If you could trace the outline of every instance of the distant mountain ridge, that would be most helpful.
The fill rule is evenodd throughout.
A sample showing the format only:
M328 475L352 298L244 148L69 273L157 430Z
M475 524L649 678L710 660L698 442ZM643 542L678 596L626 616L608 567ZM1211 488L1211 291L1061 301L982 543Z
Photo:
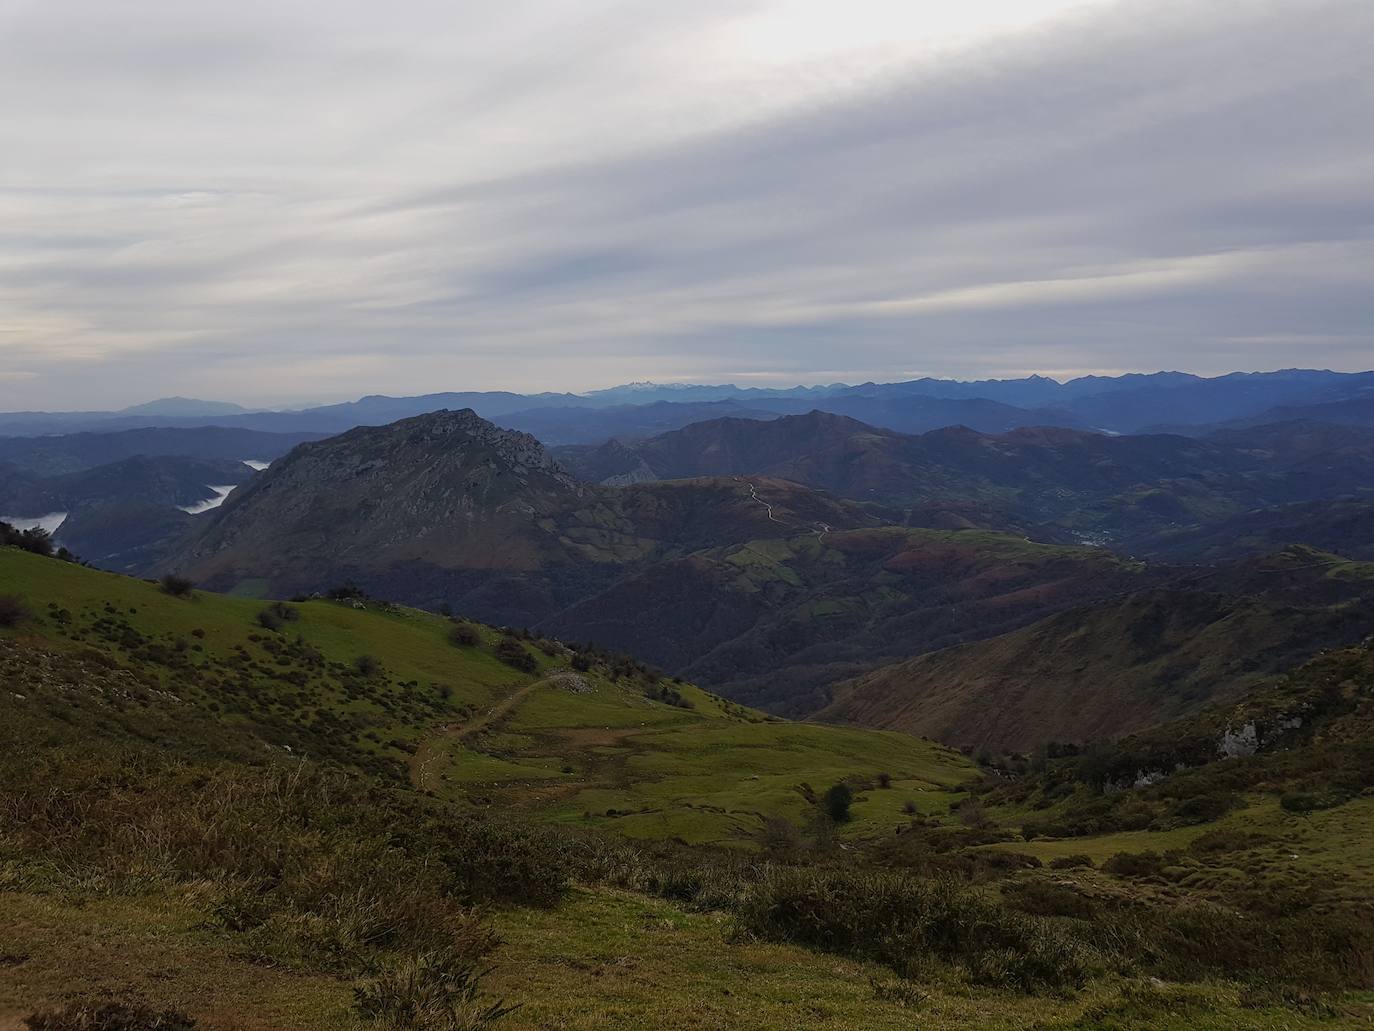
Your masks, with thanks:
M447 392L409 397L367 396L351 402L287 411L233 411L219 403L168 399L121 412L0 412L0 436L206 424L281 432L337 433L361 425L380 425L434 410L470 408L486 419L503 418L511 428L534 429L523 424L543 409L590 410L653 404L683 405L728 402L786 415L819 408L908 433L960 423L986 431L1007 430L1020 425L1055 424L1130 433L1156 427L1193 426L1252 418L1277 409L1338 403L1374 389L1374 372L1347 373L1292 369L1258 373L1234 373L1208 378L1180 372L1081 377L1063 383L1041 376L971 382L926 378L895 383L783 388L695 385L630 384L580 394L548 392L525 395L506 391ZM595 442L602 439L567 416L556 442ZM661 424L636 435L650 435L667 427ZM697 420L683 417L678 425Z
M1374 433L1358 428L1299 423L1230 431L1204 438L1169 435L1114 436L1059 427L1026 427L992 435L957 426L908 436L821 411L768 421L729 418L702 422L646 440L553 449L560 462L588 481L611 485L710 475L759 475L788 479L848 498L910 508L905 520L914 525L958 527L962 525L1026 533L1040 540L1074 540L1074 534L1123 543L1134 551L1137 539L1190 524L1230 517L1263 506L1332 498L1374 482Z

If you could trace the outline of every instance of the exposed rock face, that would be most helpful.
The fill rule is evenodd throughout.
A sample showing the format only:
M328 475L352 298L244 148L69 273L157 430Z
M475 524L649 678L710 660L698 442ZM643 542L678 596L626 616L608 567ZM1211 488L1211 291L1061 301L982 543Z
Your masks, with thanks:
M383 551L394 561L417 556L442 566L490 568L531 568L539 563L539 518L580 500L585 488L559 468L536 439L524 433L501 430L469 410L436 412L378 428L361 428L330 439L298 447L227 501L206 531L174 561L213 581L231 579L241 572L263 575L289 583L309 581L308 565L324 553L338 568L365 568Z

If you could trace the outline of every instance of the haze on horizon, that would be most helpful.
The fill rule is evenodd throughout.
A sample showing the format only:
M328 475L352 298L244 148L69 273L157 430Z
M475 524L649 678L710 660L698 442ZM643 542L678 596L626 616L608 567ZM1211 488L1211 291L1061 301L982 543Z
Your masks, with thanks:
M681 8L635 0L516 0L498 5L302 0L224 6L172 0L0 0L0 409L111 409L169 394L221 398L253 405L462 389L585 390L638 379L768 385L1180 369L1204 374L1289 367L1368 368L1374 348L1374 74L1367 70L1374 6L1361 0L1200 4L1170 0L972 0L956 6L911 0L707 0Z

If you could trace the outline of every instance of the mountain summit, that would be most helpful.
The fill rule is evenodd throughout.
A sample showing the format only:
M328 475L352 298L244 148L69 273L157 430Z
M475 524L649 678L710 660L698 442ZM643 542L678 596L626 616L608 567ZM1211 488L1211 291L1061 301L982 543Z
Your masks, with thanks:
M410 559L450 566L527 569L539 564L536 519L577 500L585 488L559 468L536 439L521 432L502 430L466 409L438 411L377 428L363 428L296 448L245 489L230 496L219 515L180 558L207 577L228 577L236 569L270 569L273 580L309 582L308 566L325 553L341 568L364 569L384 551L390 561Z

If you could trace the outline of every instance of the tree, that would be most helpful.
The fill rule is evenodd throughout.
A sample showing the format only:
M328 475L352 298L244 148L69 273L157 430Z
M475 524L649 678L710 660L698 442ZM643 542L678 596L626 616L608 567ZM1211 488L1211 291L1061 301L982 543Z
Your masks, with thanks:
M449 633L449 642L458 647L472 647L480 644L480 637L477 631L470 623L460 622L454 625Z
M28 616L28 609L22 597L16 594L2 594L0 598L0 626L7 627L15 626Z
M850 808L853 800L852 790L843 782L839 782L827 790L823 797L823 805L826 812L833 822L838 823L848 822L851 818Z
M160 584L163 591L175 597L190 597L195 586L194 581L178 575L169 573L161 577Z

